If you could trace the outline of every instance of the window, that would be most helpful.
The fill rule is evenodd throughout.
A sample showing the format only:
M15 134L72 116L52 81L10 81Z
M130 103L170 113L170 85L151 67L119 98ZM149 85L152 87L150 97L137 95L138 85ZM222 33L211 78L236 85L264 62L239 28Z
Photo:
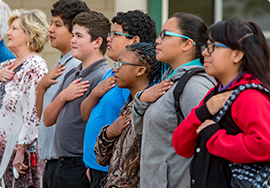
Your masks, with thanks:
M201 17L209 27L214 21L214 1L212 0L198 0L194 1L188 0L169 0L169 17L173 15L174 13L179 12L185 12L197 15Z
M269 47L270 45L270 19L269 21L270 15L270 4L268 0L223 0L223 19L230 19L234 18L241 19L247 21L252 21L259 25L260 27L263 31L267 40Z

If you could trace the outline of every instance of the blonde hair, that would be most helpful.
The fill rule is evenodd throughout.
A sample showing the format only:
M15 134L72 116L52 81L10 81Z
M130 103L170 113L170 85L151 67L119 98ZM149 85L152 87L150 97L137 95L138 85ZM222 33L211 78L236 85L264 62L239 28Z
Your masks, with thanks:
M20 24L22 28L25 32L28 40L29 45L29 49L37 52L37 53L41 52L46 42L48 42L49 38L49 34L48 30L49 26L47 22L45 13L41 11L36 9L30 10L19 9L15 9L10 13L10 17L8 21L9 28L15 19L20 19Z

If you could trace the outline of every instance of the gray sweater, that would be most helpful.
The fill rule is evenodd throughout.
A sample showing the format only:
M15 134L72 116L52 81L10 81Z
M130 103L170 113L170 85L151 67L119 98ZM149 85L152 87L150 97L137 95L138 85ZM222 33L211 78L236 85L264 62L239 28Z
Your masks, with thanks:
M168 91L154 103L147 103L141 102L138 98L141 92L138 92L135 96L135 101L132 112L132 125L137 133L142 133L142 143L140 169L140 184L141 188L154 188L158 187L163 188L167 187L172 188L190 188L190 182L189 165L192 158L184 158L176 154L172 145L172 135L176 127L178 126L176 113L174 107L173 91L177 83L174 83L171 89ZM211 87L212 88L216 84L215 79L204 73L193 75L187 83L179 100L181 109L185 117L189 114L192 108L198 106L199 102L201 101ZM189 69L198 66L186 66L178 69L171 79L173 81L181 77ZM173 72L172 68L166 71L163 77L166 78Z

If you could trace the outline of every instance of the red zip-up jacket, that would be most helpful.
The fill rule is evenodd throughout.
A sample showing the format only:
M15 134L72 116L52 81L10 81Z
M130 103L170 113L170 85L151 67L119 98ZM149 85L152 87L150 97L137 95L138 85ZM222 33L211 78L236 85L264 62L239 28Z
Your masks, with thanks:
M217 124L210 125L200 132L208 132L210 135L206 145L207 150L213 155L223 158L235 163L249 163L270 161L270 99L266 94L254 89L249 89L242 92L234 102L231 107L231 110L224 116L229 116L233 121L241 130L238 134L232 135L227 133L226 126L228 126L221 121ZM172 139L172 143L176 153L184 157L190 157L194 154L197 141L199 135L196 132L197 128L207 119L211 119L213 117L209 112L203 98L198 107L193 108L191 112L188 116L174 131ZM262 83L247 72L246 74L234 81L228 90L232 90L241 85L249 83L261 84ZM213 92L214 89L218 87L220 82L216 87L210 90L206 96Z

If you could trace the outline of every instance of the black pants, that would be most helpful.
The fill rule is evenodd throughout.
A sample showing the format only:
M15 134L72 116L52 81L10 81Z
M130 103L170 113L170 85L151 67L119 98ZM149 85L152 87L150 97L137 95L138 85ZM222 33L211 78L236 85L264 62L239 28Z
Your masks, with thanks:
M55 174L57 167L58 163L58 159L54 159L52 160L48 160L46 163L45 170L44 168L43 181L43 188L57 188L61 186L60 180L58 178Z
M61 186L58 188L89 188L89 181L86 175L86 172L87 168L86 168L84 163L82 157L71 157L73 158L67 157L62 157L58 159L58 164L56 172L56 176L58 177L61 182Z
M105 172L97 170L90 168L89 167L90 179L91 179L90 184L90 188L101 188L100 181L101 183L101 180L107 176L107 172Z

